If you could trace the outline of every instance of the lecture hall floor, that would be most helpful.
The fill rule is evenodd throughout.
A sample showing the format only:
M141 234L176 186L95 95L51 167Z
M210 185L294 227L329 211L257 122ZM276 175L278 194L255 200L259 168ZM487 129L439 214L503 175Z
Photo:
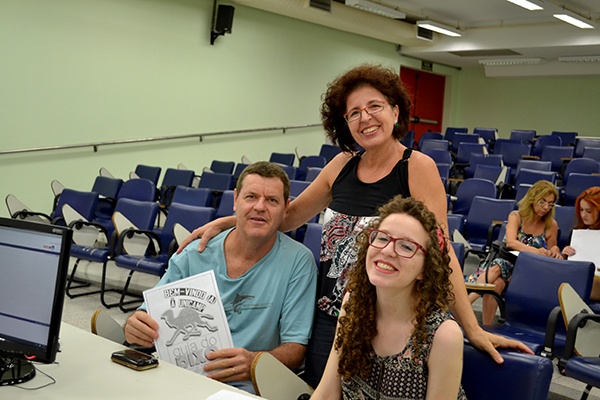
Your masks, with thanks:
M66 297L63 314L63 321L70 324L89 331L91 316L96 309L103 308L100 303L98 294L70 299ZM550 389L548 400L578 400L585 386L584 384L559 374L555 366L555 370ZM92 265L90 269L83 263L78 269L78 275L89 278L93 282L99 282L100 274L100 265ZM115 266L109 262L107 275L113 277L113 280L109 281L109 285L122 284L126 278L126 271ZM134 274L134 288L139 290L148 287L152 287L159 280L155 277L147 276L143 274ZM119 322L124 324L130 313L123 313L116 307L107 310L109 314ZM465 265L465 273L471 274L477 263L476 257L470 256ZM600 389L595 388L590 392L589 400L600 400ZM108 292L106 297L110 303L118 300L117 294ZM473 306L476 314L480 319L481 301L477 301ZM510 400L527 400L525 399L506 399Z

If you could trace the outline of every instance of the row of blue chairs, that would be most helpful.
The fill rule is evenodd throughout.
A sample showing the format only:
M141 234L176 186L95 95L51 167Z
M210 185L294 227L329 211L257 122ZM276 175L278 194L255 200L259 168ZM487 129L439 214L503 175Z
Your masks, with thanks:
M539 155L533 154L531 145L513 141L498 142L496 151L490 154L485 144L477 143L460 143L456 153L451 153L445 142L438 145L438 142L425 141L421 151L429 155L438 162L451 164L454 177L471 177L478 161L487 165L504 165L511 168L513 177L518 165L523 159L547 161L551 163L551 170L556 172L561 178L569 160L583 158L595 161L597 164L600 160L600 140L596 140L595 147L585 147L581 156L574 156L574 147L568 146L545 146ZM479 160L473 160L474 157L479 157ZM540 137L538 140L543 141Z
M554 131L548 135L538 135L536 130L530 130L514 129L510 131L509 140L518 142L534 144L536 140L542 137L553 137L548 140L548 144L561 146L575 146L578 138L578 133L571 131ZM460 142L464 140L468 142L473 140L463 135L468 135L468 128L464 127L447 127L444 134L437 132L425 132L419 140L431 138L438 140L446 140L449 142ZM473 129L472 134L476 135L482 138L486 145L493 150L495 143L499 137L497 128L481 128L477 127ZM414 139L414 131L411 131L407 136ZM456 146L454 149L456 153Z
M315 167L322 168L334 157L341 151L337 146L329 144L322 144L318 155L298 155L298 165L296 166L301 172L310 167ZM242 156L242 161L241 165L231 161L213 160L207 170L211 172L227 174L232 174L238 177L243 168L249 164L247 158ZM159 185L159 181L162 170L160 166L153 166L138 164L129 177L137 177L147 179L151 181L158 187L164 185ZM296 153L286 153L272 152L268 160L284 166L294 166L296 159ZM115 177L105 168L101 168L100 176ZM177 169L188 170L182 163ZM291 179L301 179L301 175L297 177L291 177ZM166 174L163 180L167 179Z

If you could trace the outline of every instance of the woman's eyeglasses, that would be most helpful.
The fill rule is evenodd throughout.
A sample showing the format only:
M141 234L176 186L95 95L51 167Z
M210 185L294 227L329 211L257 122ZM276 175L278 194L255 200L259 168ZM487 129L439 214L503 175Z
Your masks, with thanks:
M357 121L361 119L364 110L368 115L373 115L382 112L386 104L385 102L374 102L366 107L359 109L354 109L349 111L348 113L344 114L344 118L348 123Z
M395 253L399 256L405 258L412 258L418 250L422 251L425 256L427 252L423 246L409 239L403 238L394 238L384 231L376 230L371 230L369 237L369 244L373 247L379 249L384 249L388 244L393 243Z
M537 204L542 207L546 207L553 208L555 205L555 203L551 203L547 202L543 199L539 199L541 200L538 200Z

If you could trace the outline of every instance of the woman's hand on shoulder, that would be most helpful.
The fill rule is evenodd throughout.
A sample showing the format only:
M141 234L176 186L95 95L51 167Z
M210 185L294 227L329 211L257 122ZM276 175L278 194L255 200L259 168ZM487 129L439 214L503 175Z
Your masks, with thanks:
M198 245L198 251L201 252L205 249L208 242L214 237L220 233L227 228L225 223L230 217L225 218L220 218L216 220L210 222L200 227L195 229L179 246L176 252L177 254L181 253L186 246L196 239L201 238L201 239Z

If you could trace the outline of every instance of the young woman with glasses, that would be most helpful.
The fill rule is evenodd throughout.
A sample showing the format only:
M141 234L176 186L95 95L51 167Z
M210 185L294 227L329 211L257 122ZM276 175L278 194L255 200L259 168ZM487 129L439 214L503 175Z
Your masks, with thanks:
M300 227L321 211L325 210L316 309L311 338L308 344L304 379L315 388L324 370L334 338L336 324L345 290L347 275L356 261L355 237L377 213L378 208L399 194L422 201L435 215L442 228L447 230L447 198L435 161L424 154L405 147L399 140L407 133L409 124L410 96L403 86L397 71L373 65L364 65L352 69L337 78L328 86L321 109L323 126L331 142L343 151L330 161L311 184L291 204L280 230L287 231ZM460 265L454 253L450 250L452 272L451 276L456 300L452 311L459 321L471 343L491 354L498 363L503 361L495 347L509 347L531 352L524 344L485 332L478 324L467 297ZM197 238L202 237L198 248L201 252L209 239L235 223L235 218L217 220L195 230L180 248Z
M380 208L380 217L369 225L357 236L358 260L348 275L348 280L334 344L322 380L311 398L315 400L362 399L426 399L447 400L466 399L460 384L462 368L463 336L458 324L452 319L449 309L453 297L451 289L448 244L438 225L434 214L428 211L421 202L399 196Z
M576 224L573 229L591 229L595 230L600 229L600 187L595 186L587 189L580 194L576 200L575 204L576 218ZM600 301L600 280L597 276L593 282L592 291L590 297L591 300L596 301ZM567 258L576 254L576 249L570 245L563 248L562 255Z
M541 180L531 186L524 197L518 202L518 210L509 213L504 241L507 249L522 252L530 252L554 258L563 258L557 245L558 225L554 217L554 208L558 193L554 185L549 181ZM468 282L491 283L495 285L494 289L499 295L503 292L510 280L514 266L509 260L502 258L496 258L479 266L476 272L467 278ZM482 321L484 325L492 325L497 306L496 301L490 296L483 296ZM481 296L476 293L469 293L469 299L471 304Z

